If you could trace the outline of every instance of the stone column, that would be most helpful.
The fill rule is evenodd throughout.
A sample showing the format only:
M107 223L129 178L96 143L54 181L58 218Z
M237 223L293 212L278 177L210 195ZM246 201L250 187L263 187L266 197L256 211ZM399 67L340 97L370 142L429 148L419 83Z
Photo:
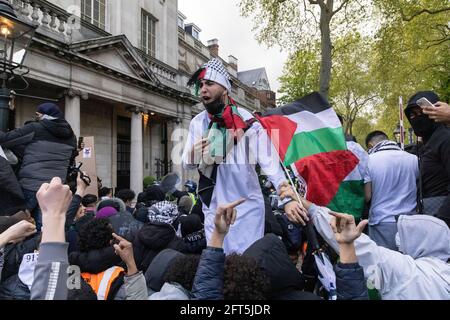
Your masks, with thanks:
M142 116L140 111L137 109L132 111L131 116L131 143L130 166L130 187L136 194L136 195L143 191L143 173L144 169L143 164L143 133Z
M81 137L80 136L80 120L80 105L81 99L86 100L88 99L88 95L78 90L69 89L64 92L65 98L65 118L71 126L77 138Z
M66 94L65 101L65 118L67 121L71 126L77 138L81 137L80 136L80 97L78 96L71 97L67 95Z

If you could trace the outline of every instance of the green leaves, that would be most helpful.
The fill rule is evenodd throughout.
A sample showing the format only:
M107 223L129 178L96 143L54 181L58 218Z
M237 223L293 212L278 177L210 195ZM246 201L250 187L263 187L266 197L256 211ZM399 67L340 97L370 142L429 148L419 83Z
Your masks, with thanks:
M279 44L282 49L291 52L282 76L280 93L285 94L279 99L280 104L290 102L313 91L319 91L320 69L326 61L321 60L324 38L321 29L325 20L329 22L332 44L332 70L330 82L329 99L337 110L346 117L346 130L362 137L373 129L380 129L389 133L393 132L399 121L398 99L402 96L405 104L410 96L420 90L435 90L445 102L450 98L450 28L449 20L450 0L337 0L333 1L317 0L241 0L240 7L244 16L253 18L258 40L270 46Z

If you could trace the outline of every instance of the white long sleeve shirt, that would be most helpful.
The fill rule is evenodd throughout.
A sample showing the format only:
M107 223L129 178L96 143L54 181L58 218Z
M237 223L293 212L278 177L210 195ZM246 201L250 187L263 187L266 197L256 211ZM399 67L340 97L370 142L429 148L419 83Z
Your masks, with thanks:
M226 204L242 198L247 200L237 208L237 221L232 225L224 243L224 250L226 254L243 252L256 241L263 237L264 231L265 207L258 176L255 170L256 162L278 190L282 182L286 181L285 175L281 166L279 157L266 132L259 123L254 123L244 136L228 155L226 162L218 165L216 183L209 208L203 203L203 210L205 217L205 231L208 241L214 229L214 220L216 209L220 204ZM210 121L207 112L203 111L192 120L190 124L188 139L183 152L183 165L185 169L196 170L198 165L189 163L189 152L197 141L201 140L208 128ZM246 120L251 119L252 115L244 109L238 108L240 115Z

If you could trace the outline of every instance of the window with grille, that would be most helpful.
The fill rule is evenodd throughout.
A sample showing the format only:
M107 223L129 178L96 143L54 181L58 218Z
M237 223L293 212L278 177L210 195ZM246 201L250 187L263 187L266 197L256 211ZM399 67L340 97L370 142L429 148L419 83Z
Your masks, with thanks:
M156 25L157 19L149 13L143 10L142 9L141 26L141 49L146 53L152 56L155 56L156 42Z
M81 8L82 18L87 21L104 30L106 29L106 0L81 0Z

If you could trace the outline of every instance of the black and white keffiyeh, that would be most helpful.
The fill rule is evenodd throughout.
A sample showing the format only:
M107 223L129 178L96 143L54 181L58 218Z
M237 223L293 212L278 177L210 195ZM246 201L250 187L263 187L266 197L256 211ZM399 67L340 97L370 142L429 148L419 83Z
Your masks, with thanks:
M209 80L217 83L221 85L226 88L228 92L231 92L231 78L229 74L221 61L217 58L213 58L208 62L203 65L191 78L188 83L189 87L195 84L198 85L199 80Z
M402 151L402 150L398 145L396 142L390 141L385 140L385 141L380 142L367 152L370 154L368 155L373 154L382 151Z

